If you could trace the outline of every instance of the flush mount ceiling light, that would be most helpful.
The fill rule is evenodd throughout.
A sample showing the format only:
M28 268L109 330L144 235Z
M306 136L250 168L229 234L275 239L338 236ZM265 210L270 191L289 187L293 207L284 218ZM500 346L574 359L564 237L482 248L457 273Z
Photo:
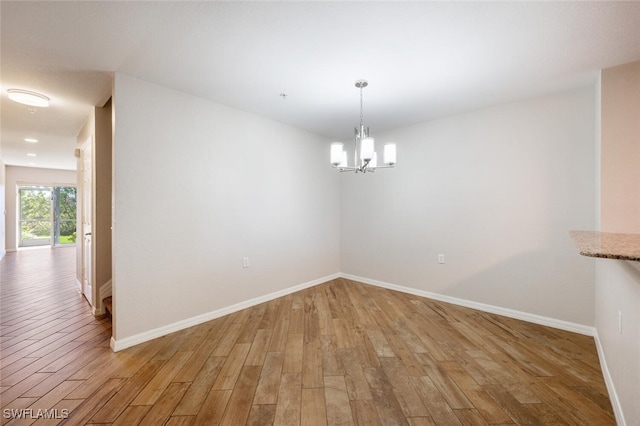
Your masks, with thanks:
M25 138L24 141L30 143L37 143L39 142L38 139L32 138Z
M48 107L51 99L44 95L38 93L20 89L8 89L7 91L9 99L16 102L27 105L31 106L40 107Z
M349 167L347 159L347 152L343 149L344 145L340 142L335 142L331 144L330 156L332 166L342 172L349 171L366 173L375 171L378 168L391 168L395 166L396 162L396 147L395 143L389 143L385 144L383 153L384 157L384 166L377 166L377 155L374 148L374 138L369 136L369 128L363 125L363 88L368 86L367 80L357 80L354 86L360 89L360 124L359 128L355 128L354 147L354 165Z

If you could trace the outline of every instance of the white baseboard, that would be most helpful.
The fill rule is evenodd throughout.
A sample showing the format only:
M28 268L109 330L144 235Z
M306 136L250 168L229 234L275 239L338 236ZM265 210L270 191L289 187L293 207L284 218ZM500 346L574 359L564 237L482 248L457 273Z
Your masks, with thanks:
M112 350L116 352L159 337L215 319L274 299L338 278L342 275L337 273L291 287L229 306L170 324L160 327L135 335L119 339L111 338L110 345Z
M80 281L76 278L75 280L75 284L77 289L80 294L82 294L82 285Z
M119 351L138 344L199 324L290 294L340 277L384 288L457 305L542 325L590 336L595 336L595 328L588 326L514 310L425 291L343 273L338 273L324 277L249 300L160 327L138 334L120 339L111 338L111 346L114 351Z
M467 300L425 291L417 289L379 281L367 278L346 274L340 274L343 278L397 291L431 299L474 309L546 326L590 336L594 336L595 332L595 328L590 326L569 322L524 312L501 307Z
M601 367L614 412L617 424L621 426L626 426L622 409L606 361L604 352L595 327L565 321L524 312L425 291L348 274L338 273L327 276L216 310L132 336L117 340L111 336L110 345L111 349L116 352L159 337L215 319L277 298L339 278L343 278L397 291L495 314L563 330L594 337ZM76 279L76 284L80 290L80 283Z
M604 351L596 328L594 336L598 355L603 375L616 420L617 426L626 426L626 423L621 405L607 364Z

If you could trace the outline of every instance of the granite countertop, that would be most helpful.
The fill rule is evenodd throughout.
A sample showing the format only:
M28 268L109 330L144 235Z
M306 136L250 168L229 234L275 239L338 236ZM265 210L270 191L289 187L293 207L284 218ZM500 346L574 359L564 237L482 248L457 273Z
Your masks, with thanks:
M604 258L634 261L640 262L640 234L615 233L591 231L569 231L570 234L576 244L581 255L600 258Z

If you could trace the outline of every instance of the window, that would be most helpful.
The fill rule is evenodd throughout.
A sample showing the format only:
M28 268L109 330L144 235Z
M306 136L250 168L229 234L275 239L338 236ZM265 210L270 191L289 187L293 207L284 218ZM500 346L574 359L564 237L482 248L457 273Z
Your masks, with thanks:
M18 190L19 198L19 222L20 234L19 247L25 247L51 245L75 244L76 238L76 187L20 186Z

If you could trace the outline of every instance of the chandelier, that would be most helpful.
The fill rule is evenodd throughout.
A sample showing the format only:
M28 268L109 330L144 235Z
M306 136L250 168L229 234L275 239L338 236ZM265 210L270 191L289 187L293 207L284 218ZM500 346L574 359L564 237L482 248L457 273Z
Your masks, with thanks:
M354 86L360 89L360 124L358 128L355 128L354 147L354 166L348 166L347 155L342 142L332 142L330 150L331 165L341 172L352 171L356 173L360 172L365 173L374 171L378 168L391 168L395 166L396 162L396 147L395 143L388 143L384 145L383 155L384 161L384 166L377 166L377 156L374 146L374 138L369 136L369 128L365 128L363 121L363 88L368 86L367 80L357 80Z

